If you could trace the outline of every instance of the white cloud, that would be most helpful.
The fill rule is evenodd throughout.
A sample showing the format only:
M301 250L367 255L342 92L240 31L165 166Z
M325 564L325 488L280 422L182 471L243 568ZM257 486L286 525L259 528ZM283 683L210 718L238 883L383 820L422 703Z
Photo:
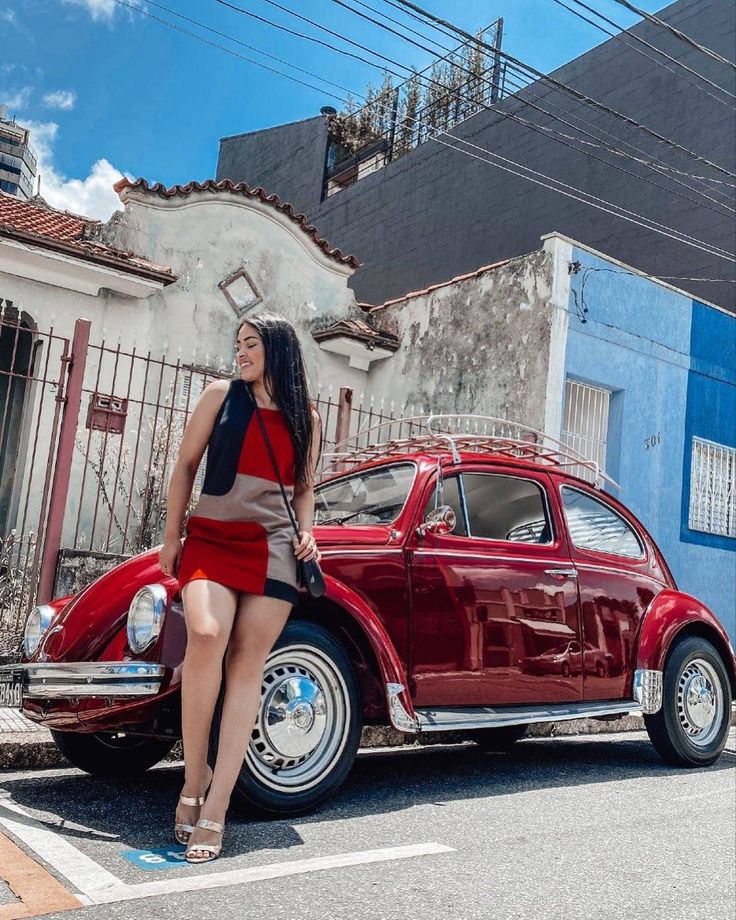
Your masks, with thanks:
M124 175L106 159L102 157L93 164L85 179L68 178L58 171L54 164L53 148L58 134L58 125L53 122L41 122L25 120L23 124L31 130L30 140L38 155L38 170L41 177L41 196L53 207L106 221L114 211L120 208L120 201L112 186L116 182Z
M43 94L42 101L45 107L54 108L67 111L72 109L76 101L76 95L74 91L57 90Z
M105 21L110 22L113 20L116 10L125 10L125 8L114 1L116 0L63 0L64 4L85 7L89 12L94 21ZM126 0L126 2L134 6L140 6L140 0ZM132 11L127 9L128 16L132 18Z
M25 86L11 93L4 93L0 90L0 104L5 104L11 114L26 107L29 101L33 91L32 86Z
M16 12L12 9L8 9L6 10L0 11L0 20L1 20L13 25L17 24Z

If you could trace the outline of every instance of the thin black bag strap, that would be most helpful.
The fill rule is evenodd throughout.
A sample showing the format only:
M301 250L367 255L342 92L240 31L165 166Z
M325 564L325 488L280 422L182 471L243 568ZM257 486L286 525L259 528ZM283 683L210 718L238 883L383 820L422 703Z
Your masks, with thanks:
M246 383L246 389L254 403L255 412L262 434L277 480L279 484L283 500L296 536L300 539L300 533L293 509L288 499L278 466L274 452L269 438L256 400Z

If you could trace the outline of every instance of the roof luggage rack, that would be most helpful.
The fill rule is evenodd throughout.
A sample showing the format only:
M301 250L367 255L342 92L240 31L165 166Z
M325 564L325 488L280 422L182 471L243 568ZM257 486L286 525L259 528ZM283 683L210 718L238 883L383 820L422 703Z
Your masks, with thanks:
M530 461L546 467L562 469L580 469L592 473L594 486L600 489L606 481L618 490L621 486L601 471L598 463L571 447L532 427L507 419L469 414L434 414L386 420L348 437L322 456L329 467L323 472L338 469L343 471L357 465L390 456L419 452L440 454L450 452L454 463L460 462L460 452L483 454ZM381 438L379 432L388 428L388 437ZM391 437L394 428L398 428L398 437Z

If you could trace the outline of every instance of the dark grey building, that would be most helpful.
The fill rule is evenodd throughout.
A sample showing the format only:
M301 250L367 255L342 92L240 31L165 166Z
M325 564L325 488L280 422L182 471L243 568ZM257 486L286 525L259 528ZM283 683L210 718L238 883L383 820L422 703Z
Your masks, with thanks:
M363 264L352 279L358 300L375 303L502 259L536 250L541 235L556 230L653 275L716 279L721 281L672 280L695 296L736 311L735 263L559 193L430 140L327 198L324 194L329 138L327 119L322 116L220 140L217 176L261 186L302 210L332 244L355 254ZM643 22L556 70L553 77L696 154L700 160L540 80L506 98L494 109L479 112L452 130L454 135L672 229L733 254L735 250L736 116L732 99L668 61L663 61L631 36L637 35L735 95L736 72L653 23ZM736 57L736 3L732 0L678 0L657 15L731 61ZM511 114L535 123L537 131L511 118ZM640 161L657 163L656 172ZM529 107L529 101L552 114Z
M37 169L37 158L29 143L29 131L6 117L7 107L0 104L0 191L25 199L31 198Z

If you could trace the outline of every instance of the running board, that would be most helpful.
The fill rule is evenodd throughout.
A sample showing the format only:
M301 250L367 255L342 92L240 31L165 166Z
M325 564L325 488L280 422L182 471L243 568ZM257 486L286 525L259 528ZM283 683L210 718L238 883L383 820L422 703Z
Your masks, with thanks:
M590 702L510 707L463 707L419 708L415 709L420 731L436 731L467 730L600 717L642 713L642 704L632 700Z

